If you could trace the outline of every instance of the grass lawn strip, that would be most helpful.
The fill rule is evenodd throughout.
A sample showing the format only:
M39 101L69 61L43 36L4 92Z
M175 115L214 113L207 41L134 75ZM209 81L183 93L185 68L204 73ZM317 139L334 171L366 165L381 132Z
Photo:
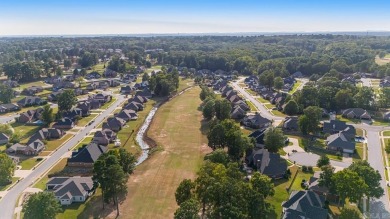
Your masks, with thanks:
M66 134L60 139L53 140L47 141L45 152L46 151L53 151L57 149L58 147L63 146L61 145L75 135L71 134Z

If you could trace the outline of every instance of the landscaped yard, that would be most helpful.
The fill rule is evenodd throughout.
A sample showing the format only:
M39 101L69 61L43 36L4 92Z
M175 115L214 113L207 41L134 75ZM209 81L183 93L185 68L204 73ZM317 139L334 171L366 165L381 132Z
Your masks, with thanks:
M77 126L85 126L91 121L99 115L96 114L92 114L86 117L84 117L78 121ZM105 104L107 105L110 103Z
M269 101L264 99L261 97L257 98L258 101L262 103L271 103Z
M45 151L53 151L59 147L66 141L72 137L73 137L73 134L67 134L65 135L60 139L53 140L47 141L46 147Z
M151 68L145 70L146 73L151 73L152 71L161 70L162 65L161 67L161 65L154 65L156 66L152 66ZM142 79L142 76L141 77Z
M38 188L44 190L45 190L46 186L46 184L49 178L48 177L49 174L52 174L60 171L63 170L67 163L67 159L61 159L50 171L37 182L34 186L34 188Z
M104 104L100 109L106 110L107 109L111 106L112 103L116 101L116 98L114 97L113 96L111 101Z
M257 111L257 109L253 104L251 101L246 101L247 105L249 106L251 111Z
M91 70L87 70L87 74L88 73L95 71L99 73L100 74L104 74L102 73L106 70L105 69L104 67L105 63L100 63L95 65L93 65Z
M277 110L272 110L272 113L277 116L284 117L285 117L287 116L283 113Z
M0 145L0 152L4 151L5 149L6 151L6 145Z
M289 94L292 94L296 92L298 88L302 83L301 81L296 81L296 84L295 82L293 87L289 92Z
M0 185L0 191L5 191L6 190L14 183L20 178L18 177L12 177L12 182L10 184L6 185Z
M37 160L37 157L30 157L27 159L21 160L20 164L18 165L20 165L22 170L30 170L41 161Z
M362 160L364 158L363 155L364 151L363 153L363 143L356 143L356 152L353 156L353 159L356 160Z
M383 136L390 136L390 131L384 131L383 134Z
M76 147L75 146L73 150L74 150L82 146L82 145L86 145L90 143L92 141L93 137L89 136L87 137L85 137Z
M18 133L20 136L23 143L23 139L27 139L28 138L35 133L42 127L38 126L28 126L21 123L15 123L17 122L11 124L11 125L14 130L14 133Z

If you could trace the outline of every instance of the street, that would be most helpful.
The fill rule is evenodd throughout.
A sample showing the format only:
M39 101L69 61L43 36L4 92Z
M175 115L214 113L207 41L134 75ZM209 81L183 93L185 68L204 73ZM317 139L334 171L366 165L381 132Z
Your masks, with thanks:
M55 152L47 159L37 167L28 176L21 180L11 189L8 192L0 201L0 219L10 219L14 217L14 210L17 199L24 190L33 185L33 184L39 177L43 175L66 153L87 135L88 135L90 131L109 116L116 108L126 100L122 95L117 95L117 100L106 110L96 117L96 118L92 124L84 128L60 148Z

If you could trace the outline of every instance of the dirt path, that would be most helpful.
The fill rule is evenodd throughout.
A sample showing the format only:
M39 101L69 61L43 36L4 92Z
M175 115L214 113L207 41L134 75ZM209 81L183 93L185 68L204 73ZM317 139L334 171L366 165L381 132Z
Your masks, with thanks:
M207 145L207 140L206 136L202 135L200 128L202 119L201 112L197 110L201 102L199 98L200 89L197 87L186 92L182 95L165 104L158 110L155 118L148 132L149 137L153 138L162 149L156 152L146 161L136 168L135 174L130 177L128 184L128 194L127 198L120 206L122 218L172 218L177 207L174 195L177 187L182 180L188 178L194 179L202 162L204 155L210 151Z

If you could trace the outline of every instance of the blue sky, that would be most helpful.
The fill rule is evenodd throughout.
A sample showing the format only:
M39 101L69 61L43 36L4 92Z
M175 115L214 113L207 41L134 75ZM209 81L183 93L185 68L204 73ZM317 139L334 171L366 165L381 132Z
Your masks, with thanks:
M94 34L124 34L147 33L215 33L238 32L300 32L323 31L390 31L390 0L326 0L294 0L256 0L226 1L216 0L204 0L188 1L168 0L164 1L152 0L147 1L141 0L109 0L105 1L99 0L69 0L65 1L47 0L0 0L0 35Z

